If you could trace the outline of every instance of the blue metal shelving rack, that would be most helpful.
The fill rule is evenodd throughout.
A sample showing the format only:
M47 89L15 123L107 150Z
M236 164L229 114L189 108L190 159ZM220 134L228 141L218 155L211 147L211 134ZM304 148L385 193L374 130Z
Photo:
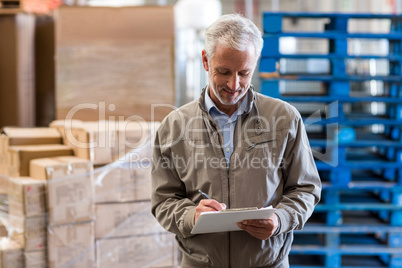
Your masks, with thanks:
M308 132L311 147L316 151L316 164L323 182L322 200L303 230L295 232L295 240L290 254L291 268L320 267L326 268L373 267L402 268L402 87L401 83L402 67L402 16L391 15L318 13L263 13L264 46L260 63L261 93L293 103L321 103L325 108L325 116L312 117L301 112L306 124L321 126L322 132ZM315 39L324 39L328 41L328 54L280 54L280 39L284 37ZM278 71L278 63L283 59L303 60L314 59L327 59L330 63L330 72L326 74L312 74L304 73L287 75ZM348 41L356 38L370 40L386 39L389 45L389 55L348 55ZM389 76L347 74L347 60L373 60L386 60L389 64ZM285 19L324 19L328 21L323 32L285 32L282 25ZM348 24L352 19L359 20L383 19L389 21L390 29L388 33L348 33ZM281 83L294 81L320 83L325 90L319 94L313 94L306 92L287 94L281 90ZM386 89L381 96L355 94L351 89L352 83L362 83L366 81L381 81ZM386 113L379 115L346 111L345 107L349 105L379 103L386 107ZM376 133L366 130L374 126L380 126L383 131Z

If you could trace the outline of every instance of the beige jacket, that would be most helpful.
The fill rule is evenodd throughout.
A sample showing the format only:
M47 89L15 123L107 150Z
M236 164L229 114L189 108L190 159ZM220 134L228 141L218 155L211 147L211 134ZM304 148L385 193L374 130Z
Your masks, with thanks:
M156 135L154 152L152 182L153 191L152 200L152 213L165 229L174 233L183 254L182 267L217 267L221 268L272 267L288 267L288 256L293 238L292 230L301 229L313 211L320 198L321 184L301 118L296 109L283 101L264 96L251 90L247 112L238 119L234 136L234 149L228 169L221 144L223 139L216 124L204 107L205 88L200 98L170 113L163 121ZM224 203L230 208L274 206L280 221L280 228L278 233L264 242L242 231L194 235L190 233L194 224L195 207L203 197L198 193L199 188L214 199Z

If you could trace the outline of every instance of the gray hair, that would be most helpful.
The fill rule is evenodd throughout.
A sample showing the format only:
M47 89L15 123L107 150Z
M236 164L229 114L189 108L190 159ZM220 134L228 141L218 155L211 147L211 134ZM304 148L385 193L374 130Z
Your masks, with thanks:
M205 30L205 49L207 58L211 59L214 55L216 44L218 43L226 47L230 47L237 50L241 51L245 50L250 41L254 44L256 56L257 58L260 54L263 46L263 41L260 30L257 27L252 21L239 14L230 14L222 16Z

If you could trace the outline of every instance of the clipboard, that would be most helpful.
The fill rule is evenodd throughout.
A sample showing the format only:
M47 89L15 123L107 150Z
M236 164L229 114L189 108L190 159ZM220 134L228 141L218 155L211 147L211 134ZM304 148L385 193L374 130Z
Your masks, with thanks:
M237 225L238 222L249 219L267 219L274 213L275 209L270 206L269 207L258 209L259 208L243 209L237 209L208 212L202 212L199 217L190 234L198 234L219 232L234 231L242 231Z

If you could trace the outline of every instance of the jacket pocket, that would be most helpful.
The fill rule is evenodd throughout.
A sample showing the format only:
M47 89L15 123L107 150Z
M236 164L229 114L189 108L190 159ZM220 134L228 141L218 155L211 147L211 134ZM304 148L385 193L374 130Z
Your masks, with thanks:
M253 149L266 148L268 147L273 148L277 147L280 143L281 139L281 132L277 131L273 131L271 132L266 132L259 135L254 136L245 138L246 150L247 151L249 151Z
M274 239L274 246L279 253L277 259L278 262L283 259L283 258L288 256L291 248L291 245L293 241L293 233L291 232L289 233L283 233L273 237Z
M248 155L251 160L256 159L260 159L262 165L267 167L271 171L276 170L279 166L281 162L281 158L283 145L282 143L281 132L274 131L272 132L267 132L257 136L250 137L245 140L244 149L245 155Z
M271 139L269 140L259 141L251 144L251 145L246 148L246 151L251 151L249 150L253 149L259 145L261 145L272 142L276 141L276 139Z

